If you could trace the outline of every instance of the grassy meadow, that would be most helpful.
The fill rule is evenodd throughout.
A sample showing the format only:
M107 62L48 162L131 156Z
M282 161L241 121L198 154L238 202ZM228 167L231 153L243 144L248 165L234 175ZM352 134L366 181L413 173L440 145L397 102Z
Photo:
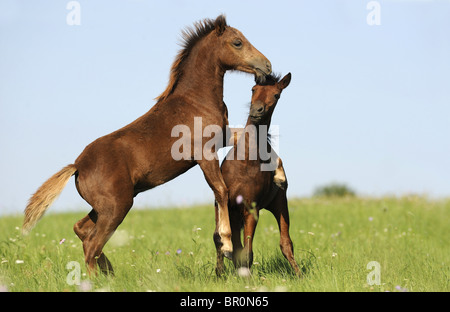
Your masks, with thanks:
M269 211L262 211L254 240L254 263L250 278L237 275L230 261L226 260L226 274L219 279L215 274L215 250L212 238L214 226L214 210L212 205L177 209L144 210L133 208L103 250L114 266L116 277L87 277L81 243L72 230L73 224L88 212L56 214L47 213L28 237L22 237L20 231L22 216L0 216L0 290L13 292L34 291L234 291L242 292L263 291L418 291L450 291L450 200L431 200L424 197L411 196L399 198L382 198L374 199L353 197L336 199L318 198L290 199L291 234L296 258L304 273L301 279L296 277L279 250L279 232L275 219ZM78 262L80 270L80 286L73 283ZM373 261L379 264L379 271L367 265ZM373 282L378 277L378 283L367 283L368 274Z

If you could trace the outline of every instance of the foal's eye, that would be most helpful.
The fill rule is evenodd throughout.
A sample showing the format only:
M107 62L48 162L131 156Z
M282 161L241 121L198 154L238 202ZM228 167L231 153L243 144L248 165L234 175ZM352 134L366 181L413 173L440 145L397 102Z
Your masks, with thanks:
M253 87L251 90L252 94L256 91L255 90Z
M242 46L242 41L238 39L237 39L233 41L233 45L237 48L243 47Z
M278 99L280 98L280 94L275 94L274 98L275 96L275 99L279 100Z

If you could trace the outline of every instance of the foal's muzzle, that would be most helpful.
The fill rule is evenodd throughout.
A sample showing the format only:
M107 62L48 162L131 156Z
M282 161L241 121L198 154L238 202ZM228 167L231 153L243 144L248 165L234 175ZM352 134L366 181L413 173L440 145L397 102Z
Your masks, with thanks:
M263 118L265 114L265 110L263 105L261 104L252 104L250 110L250 117L253 122L257 122L259 121Z
M266 76L271 74L272 72L272 66L270 61L265 58L257 61L252 64L254 68L255 74L255 79L257 83L262 83L266 80L265 79Z

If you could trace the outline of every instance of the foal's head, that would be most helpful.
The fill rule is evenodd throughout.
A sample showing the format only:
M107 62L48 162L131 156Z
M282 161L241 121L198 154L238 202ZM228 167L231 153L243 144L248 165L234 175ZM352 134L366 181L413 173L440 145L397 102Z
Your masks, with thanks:
M273 112L283 90L289 85L291 78L291 73L289 73L280 80L280 76L271 75L267 76L265 82L256 84L252 89L252 97L250 111L250 119L253 124L269 124Z
M236 70L246 72L255 75L257 81L261 82L265 80L265 76L271 74L272 68L270 61L250 43L240 31L235 28L228 26L224 16L220 15L215 20L209 19L205 19L194 24L194 27L189 27L182 31L183 40L182 45L183 49L179 52L172 66L169 83L165 91L155 99L163 100L173 93L180 79L185 75L184 71L188 63L194 65L189 68L193 68L197 74L202 74L201 70L205 67L210 68L217 65L223 70ZM211 55L217 59L211 65L208 62ZM193 55L194 61L189 57ZM198 66L198 64L204 65L206 66Z
M221 63L228 69L243 71L255 75L257 81L264 81L265 76L271 74L272 68L270 61L250 43L242 33L238 29L231 27L226 24L225 17L221 14L214 22L215 35L219 40L219 47L217 47Z

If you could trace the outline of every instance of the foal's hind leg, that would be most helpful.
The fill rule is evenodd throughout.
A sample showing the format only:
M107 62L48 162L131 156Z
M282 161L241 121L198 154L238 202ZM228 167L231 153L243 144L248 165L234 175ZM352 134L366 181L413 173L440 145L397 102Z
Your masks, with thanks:
M124 197L120 198L103 198L100 204L94 207L95 213L97 217L95 221L91 219L91 221L83 219L79 221L86 221L84 225L89 227L90 222L95 223L87 233L83 240L83 245L85 256L85 260L90 274L96 273L97 264L98 264L102 273L106 274L111 273L112 267L110 262L102 252L103 247L123 220L132 205L133 200Z
M289 218L288 205L286 195L286 191L279 189L275 197L267 209L271 211L275 217L277 221L279 227L280 233L280 248L285 258L287 259L297 275L297 276L301 276L301 272L296 261L295 260L293 250L293 244L289 234Z
M79 238L83 242L87 236L94 227L97 220L97 213L93 209L89 214L77 222L74 226L74 231ZM102 253L97 260L97 262L102 272L107 273L114 274L113 268L110 262L104 253Z

